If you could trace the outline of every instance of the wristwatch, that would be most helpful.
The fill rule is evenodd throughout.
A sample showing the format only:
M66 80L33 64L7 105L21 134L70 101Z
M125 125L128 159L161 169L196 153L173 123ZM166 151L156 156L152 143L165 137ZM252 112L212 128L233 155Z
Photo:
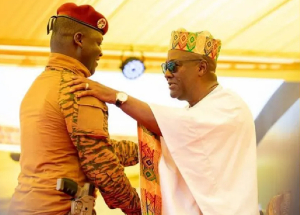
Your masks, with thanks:
M127 101L128 97L128 95L124 92L117 92L116 95L116 103L114 104L118 107L119 107Z

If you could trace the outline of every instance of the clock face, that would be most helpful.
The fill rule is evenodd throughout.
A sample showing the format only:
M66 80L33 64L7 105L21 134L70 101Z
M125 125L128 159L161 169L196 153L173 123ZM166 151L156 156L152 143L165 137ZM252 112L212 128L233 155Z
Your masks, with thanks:
M140 76L144 72L145 68L143 62L139 60L132 60L128 62L124 65L123 72L124 76L130 79L134 79Z

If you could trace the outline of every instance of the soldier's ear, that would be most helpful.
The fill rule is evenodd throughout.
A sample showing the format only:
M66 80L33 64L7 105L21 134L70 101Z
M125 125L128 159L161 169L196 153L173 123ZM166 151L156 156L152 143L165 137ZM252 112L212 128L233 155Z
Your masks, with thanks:
M73 39L75 44L76 44L81 47L82 47L82 43L83 35L81 32L77 32L76 34L75 32Z

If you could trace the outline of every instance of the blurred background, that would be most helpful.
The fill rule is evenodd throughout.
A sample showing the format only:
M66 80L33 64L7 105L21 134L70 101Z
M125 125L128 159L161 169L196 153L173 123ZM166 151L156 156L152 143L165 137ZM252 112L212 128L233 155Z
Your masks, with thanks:
M149 103L155 103L164 105L182 107L187 104L170 98L168 86L159 66L166 60L171 31L182 27L190 31L208 30L217 38L223 41L217 69L220 83L226 88L230 88L239 94L249 106L255 119L257 138L257 162L259 197L259 207L265 214L269 204L278 205L280 214L284 214L282 207L287 206L288 215L299 215L299 128L300 51L300 0L220 0L216 1L190 0L79 0L71 2L78 4L91 4L109 20L109 32L105 35L102 47L104 55L92 79L127 93ZM49 18L56 13L57 7L68 1L58 0L13 0L7 1L1 0L0 12L1 16L0 29L0 193L0 215L6 214L10 199L17 183L17 177L20 170L18 160L20 151L19 142L19 107L22 99L32 82L43 70L48 59L50 35L47 35L46 28ZM137 140L136 122L113 106L109 105L109 130L111 138ZM133 186L139 188L139 166L134 166L125 170ZM109 210L100 196L95 204L98 214L122 214L120 210Z

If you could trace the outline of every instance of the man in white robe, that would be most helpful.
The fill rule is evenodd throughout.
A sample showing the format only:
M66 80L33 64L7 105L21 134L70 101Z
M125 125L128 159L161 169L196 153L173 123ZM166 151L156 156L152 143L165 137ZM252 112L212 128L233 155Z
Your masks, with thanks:
M161 66L168 82L171 97L189 102L189 106L183 109L148 104L96 82L82 78L77 78L69 85L76 85L71 88L75 91L85 89L78 93L79 97L89 95L94 96L101 100L118 106L123 111L152 132L160 136L162 154L159 164L159 171L162 205L162 215L258 215L258 200L256 162L256 143L254 121L249 109L245 103L238 95L224 88L218 84L216 73L217 58L221 47L221 41L213 38L209 32L189 32L182 30L173 31L167 61Z

